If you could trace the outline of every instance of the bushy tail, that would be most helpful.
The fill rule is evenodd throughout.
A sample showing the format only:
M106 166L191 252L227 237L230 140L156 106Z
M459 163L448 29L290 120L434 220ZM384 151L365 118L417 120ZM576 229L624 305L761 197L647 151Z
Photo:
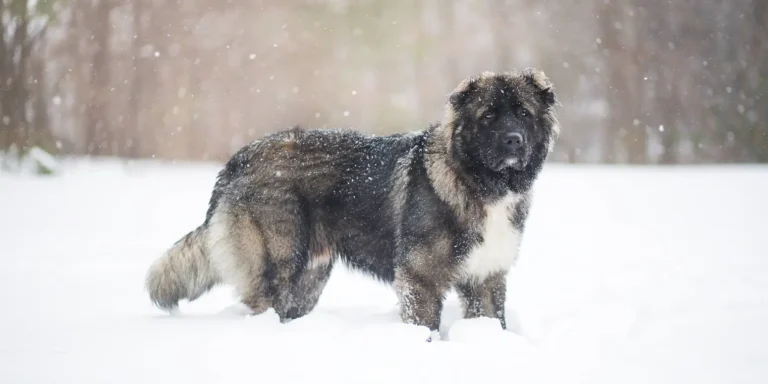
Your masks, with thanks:
M176 242L163 256L153 263L147 274L145 283L151 299L156 306L168 310L176 309L179 301L183 299L194 300L220 282L220 277L211 264L206 245L206 226L200 226Z

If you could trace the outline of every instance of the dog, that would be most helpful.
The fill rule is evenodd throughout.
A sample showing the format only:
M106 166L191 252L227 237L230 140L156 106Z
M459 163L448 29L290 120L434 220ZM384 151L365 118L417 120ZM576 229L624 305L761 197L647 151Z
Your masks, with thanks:
M348 129L318 130L295 127L268 135L239 149L218 174L203 224L180 239L149 268L145 284L154 305L173 311L181 299L194 300L219 283L232 284L243 303L256 315L272 307L283 323L304 316L314 308L337 261L393 286L398 298L402 322L428 327L434 336L439 329L444 296L453 288L459 294L465 318L485 316L498 319L505 330L506 274L516 261L532 199L532 188L561 130L554 108L559 104L552 83L540 69L529 68L522 71L500 73L484 72L462 81L448 97L443 120L417 132L375 136Z

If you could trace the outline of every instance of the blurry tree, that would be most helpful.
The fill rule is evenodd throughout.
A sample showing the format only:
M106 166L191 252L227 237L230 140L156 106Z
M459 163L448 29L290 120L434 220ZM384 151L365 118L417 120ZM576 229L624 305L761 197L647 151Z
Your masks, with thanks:
M609 162L618 161L615 157L624 148L626 162L634 164L646 163L647 159L648 134L642 122L644 102L644 76L638 64L648 59L648 52L641 29L648 27L634 17L628 14L634 0L606 0L600 5L599 22L601 33L597 43L605 60L606 75L608 78L606 96L609 108L605 139L604 161Z
M146 41L146 35L143 23L145 15L145 9L144 2L140 1L135 1L130 3L131 9L131 16L133 37L131 47L130 87L128 93L128 104L123 129L125 140L122 144L125 149L126 156L133 157L138 157L141 153L141 135L143 126L142 113L144 94L144 82L147 75L146 66L142 51L142 46Z
M336 0L236 1L184 0L0 0L0 113L0 148L54 141L65 153L147 158L222 160L243 144L266 133L297 124L313 127L351 127L378 134L419 129L441 117L447 95L463 78L485 70L502 71L540 66L553 80L562 104L558 111L563 130L552 160L573 162L658 163L768 161L768 42L766 1L662 0L588 0L582 3L553 0L356 1ZM54 14L61 23L49 23Z
M49 124L47 102L45 94L45 72L42 67L44 48L45 32L56 13L56 3L51 0L30 1L26 0L0 0L0 149L6 149L15 144L18 156L25 155L32 146L39 146L49 151L55 150L52 133Z
M90 64L90 75L87 102L85 112L85 128L88 145L86 153L93 155L118 155L115 128L111 126L108 112L110 97L110 43L112 30L110 21L110 17L114 2L110 0L78 0L85 16L82 20L85 24L87 33L85 37L89 40L91 57Z
M747 61L751 63L752 71L748 78L752 88L753 97L750 110L746 114L747 122L753 126L752 134L755 157L753 161L767 163L768 159L768 1L762 0L752 0L750 13L753 19L749 21L751 36L749 44L750 54Z

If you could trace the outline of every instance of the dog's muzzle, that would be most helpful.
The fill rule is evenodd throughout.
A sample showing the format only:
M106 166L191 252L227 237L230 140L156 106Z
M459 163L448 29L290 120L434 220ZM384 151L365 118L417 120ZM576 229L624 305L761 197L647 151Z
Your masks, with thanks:
M515 170L521 170L527 166L528 158L526 151L526 137L522 133L515 131L508 131L501 135L499 143L498 143L503 154L497 165L497 170L501 170L505 168L511 168Z

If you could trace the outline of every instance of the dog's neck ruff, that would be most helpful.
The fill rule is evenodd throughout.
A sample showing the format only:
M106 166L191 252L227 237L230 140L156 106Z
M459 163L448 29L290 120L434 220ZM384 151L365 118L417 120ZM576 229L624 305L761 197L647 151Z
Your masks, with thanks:
M442 123L428 131L424 160L428 178L439 198L453 208L455 212L461 219L472 213L466 211L471 207L467 204L468 190L466 185L459 177L455 169L455 162L451 147L453 128Z
M455 136L462 127L457 127L453 121L447 119L448 123L443 123L430 129L427 134L424 159L428 177L436 193L441 199L452 207L459 216L469 218L483 210L483 205L494 204L512 192L507 185L507 181L496 180L496 185L486 184L480 179L475 178L473 174L466 174L469 170L463 165L456 154L454 144ZM506 186L501 190L497 190L502 182Z

